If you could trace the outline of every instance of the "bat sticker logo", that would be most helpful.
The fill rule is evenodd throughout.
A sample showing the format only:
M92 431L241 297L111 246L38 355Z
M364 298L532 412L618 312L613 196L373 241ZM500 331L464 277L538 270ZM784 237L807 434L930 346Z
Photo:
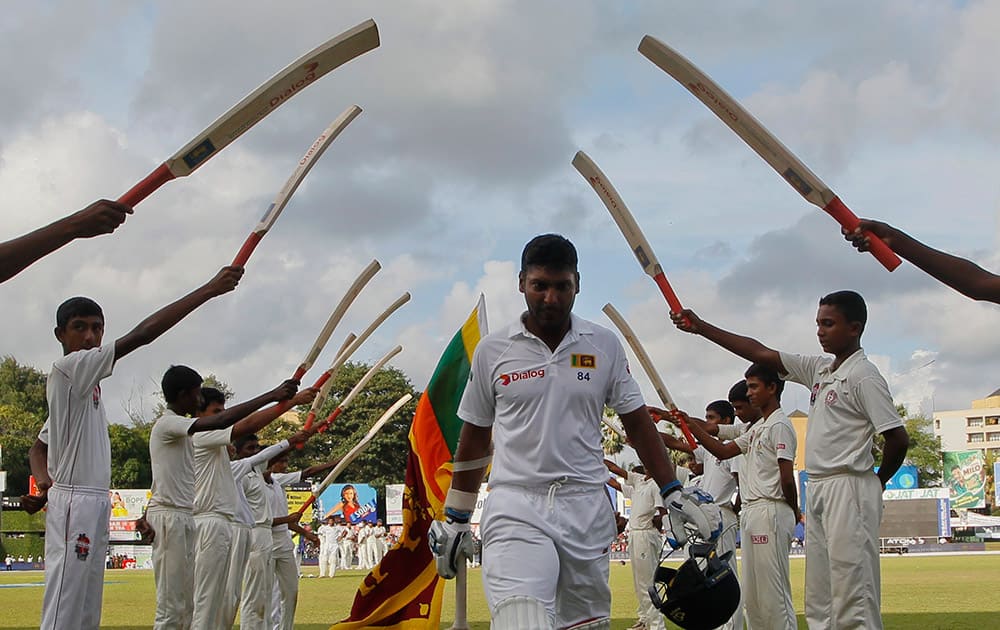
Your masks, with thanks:
M792 169L788 168L781 174L786 180L791 185L804 196L808 195L813 191L812 187L808 185L802 177Z
M641 246L634 248L634 253L636 257L640 263L644 268L649 266L650 260L648 256Z
M215 152L215 147L210 138L206 138L205 140L196 146L182 158L185 163L189 168L193 169L199 164L205 160Z

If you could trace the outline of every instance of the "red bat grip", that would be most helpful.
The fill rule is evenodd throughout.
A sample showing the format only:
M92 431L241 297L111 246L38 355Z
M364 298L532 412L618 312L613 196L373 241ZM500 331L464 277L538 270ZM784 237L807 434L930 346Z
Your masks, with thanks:
M316 495L312 494L296 512L300 515L304 514L306 510L314 503L316 499Z
M683 308L680 301L674 292L665 275L662 271L653 278L665 298L670 308L671 312L679 313Z
M243 267L246 263L257 245L263 237L265 233L254 232L248 236L232 263L232 266L239 267Z
M865 235L869 238L870 252L890 273L901 264L901 260L891 249L888 245L873 233L866 231ZM859 227L860 220L836 195L823 209L829 214L844 228L849 231L853 231Z
M681 419L680 422L680 426L681 430L692 449L698 449L698 444L687 423L685 420Z
M164 163L120 197L117 202L130 206L134 206L143 200L165 183L175 178L175 176Z

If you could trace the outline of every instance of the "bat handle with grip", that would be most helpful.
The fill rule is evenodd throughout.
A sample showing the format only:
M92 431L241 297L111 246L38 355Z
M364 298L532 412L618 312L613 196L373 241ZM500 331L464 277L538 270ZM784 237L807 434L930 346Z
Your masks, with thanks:
M336 420L343 411L343 407L338 406L318 428L318 432L322 433L326 431L329 426Z
M300 516L304 514L307 509L315 502L316 498L316 494L311 494L310 496L297 511Z
M664 273L662 271L653 278L667 302L670 308L671 312L679 313L683 308L680 301L668 281Z
M698 449L698 444L686 421L680 420L680 426L681 430L692 449Z
M243 267L246 263L257 245L264 236L264 232L254 232L248 236L232 263L232 266L237 267Z
M469 630L467 618L467 567L465 557L459 559L459 565L457 569L455 585L455 615L453 624L449 630Z
M120 197L117 202L130 206L134 206L143 200L165 183L175 178L175 176L164 163Z
M873 233L866 231L865 235L869 238L870 252L890 273L901 264L901 260L891 249L888 245ZM829 214L844 228L849 231L853 231L859 227L860 220L836 195L823 209Z

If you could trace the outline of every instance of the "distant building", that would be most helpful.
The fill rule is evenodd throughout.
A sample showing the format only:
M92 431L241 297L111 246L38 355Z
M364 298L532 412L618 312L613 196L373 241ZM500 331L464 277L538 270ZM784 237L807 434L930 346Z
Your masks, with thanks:
M1000 455L1000 389L981 399L972 401L970 409L938 411L933 413L934 433L941 441L941 450L948 451L981 450L995 455Z

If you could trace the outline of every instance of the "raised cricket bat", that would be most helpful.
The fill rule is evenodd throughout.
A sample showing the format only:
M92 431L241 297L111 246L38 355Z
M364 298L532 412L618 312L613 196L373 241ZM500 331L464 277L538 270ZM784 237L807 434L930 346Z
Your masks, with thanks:
M314 142L299 162L296 168L280 190L263 217L245 241L232 263L232 266L243 267L257 245L273 225L303 180L331 143L362 111L356 104L348 108L327 127Z
M808 201L827 212L845 229L853 232L859 225L859 219L827 185L731 96L692 63L676 51L652 36L646 35L639 44L638 51L685 87L738 135ZM865 232L870 241L870 250L874 257L890 271L899 266L901 260L883 241L870 232Z
M333 385L332 379L329 375L329 369L324 373L313 387L319 387L319 391L312 404L307 416L305 424L305 428L311 427L319 410L325 402ZM355 333L350 333L344 341L335 358L335 363L356 338Z
M333 38L299 58L265 82L225 113L146 177L117 200L129 206L136 205L165 183L175 178L187 176L269 114L314 82L343 64L379 46L378 30L374 21L368 20Z
M371 441L399 409L412 399L412 394L405 394L388 409L383 414L373 425L366 434L340 461L299 509L298 513L303 514L315 501L329 485L333 483L339 476L367 447Z
M669 305L671 312L679 313L683 309L648 241L619 194L606 176L589 156L582 151L578 151L571 163L592 186L609 211L646 274L652 277Z
M403 350L402 345L398 345L384 355L371 367L337 406L317 428L317 432L324 432L343 412L346 407L350 405L353 400L367 385L371 380L382 368L386 363Z
M300 379L313 365L328 341L334 329L339 323L350 306L364 287L381 268L380 263L374 259L357 277L331 315L311 348L295 372L293 378Z
M619 330L633 351L644 370L650 379L661 401L667 410L673 411L678 409L651 359L645 350L634 331L621 314L609 303L604 306L602 310ZM686 422L681 421L681 428L684 435L693 450L699 446Z
M313 387L321 387L320 393L325 399L324 389L328 394L331 379L339 369L385 320L403 305L410 300L410 295L407 291L388 307L359 335L342 349L328 368ZM304 426L306 430L310 429L316 414L310 413ZM314 408L318 410L319 406L314 404Z

